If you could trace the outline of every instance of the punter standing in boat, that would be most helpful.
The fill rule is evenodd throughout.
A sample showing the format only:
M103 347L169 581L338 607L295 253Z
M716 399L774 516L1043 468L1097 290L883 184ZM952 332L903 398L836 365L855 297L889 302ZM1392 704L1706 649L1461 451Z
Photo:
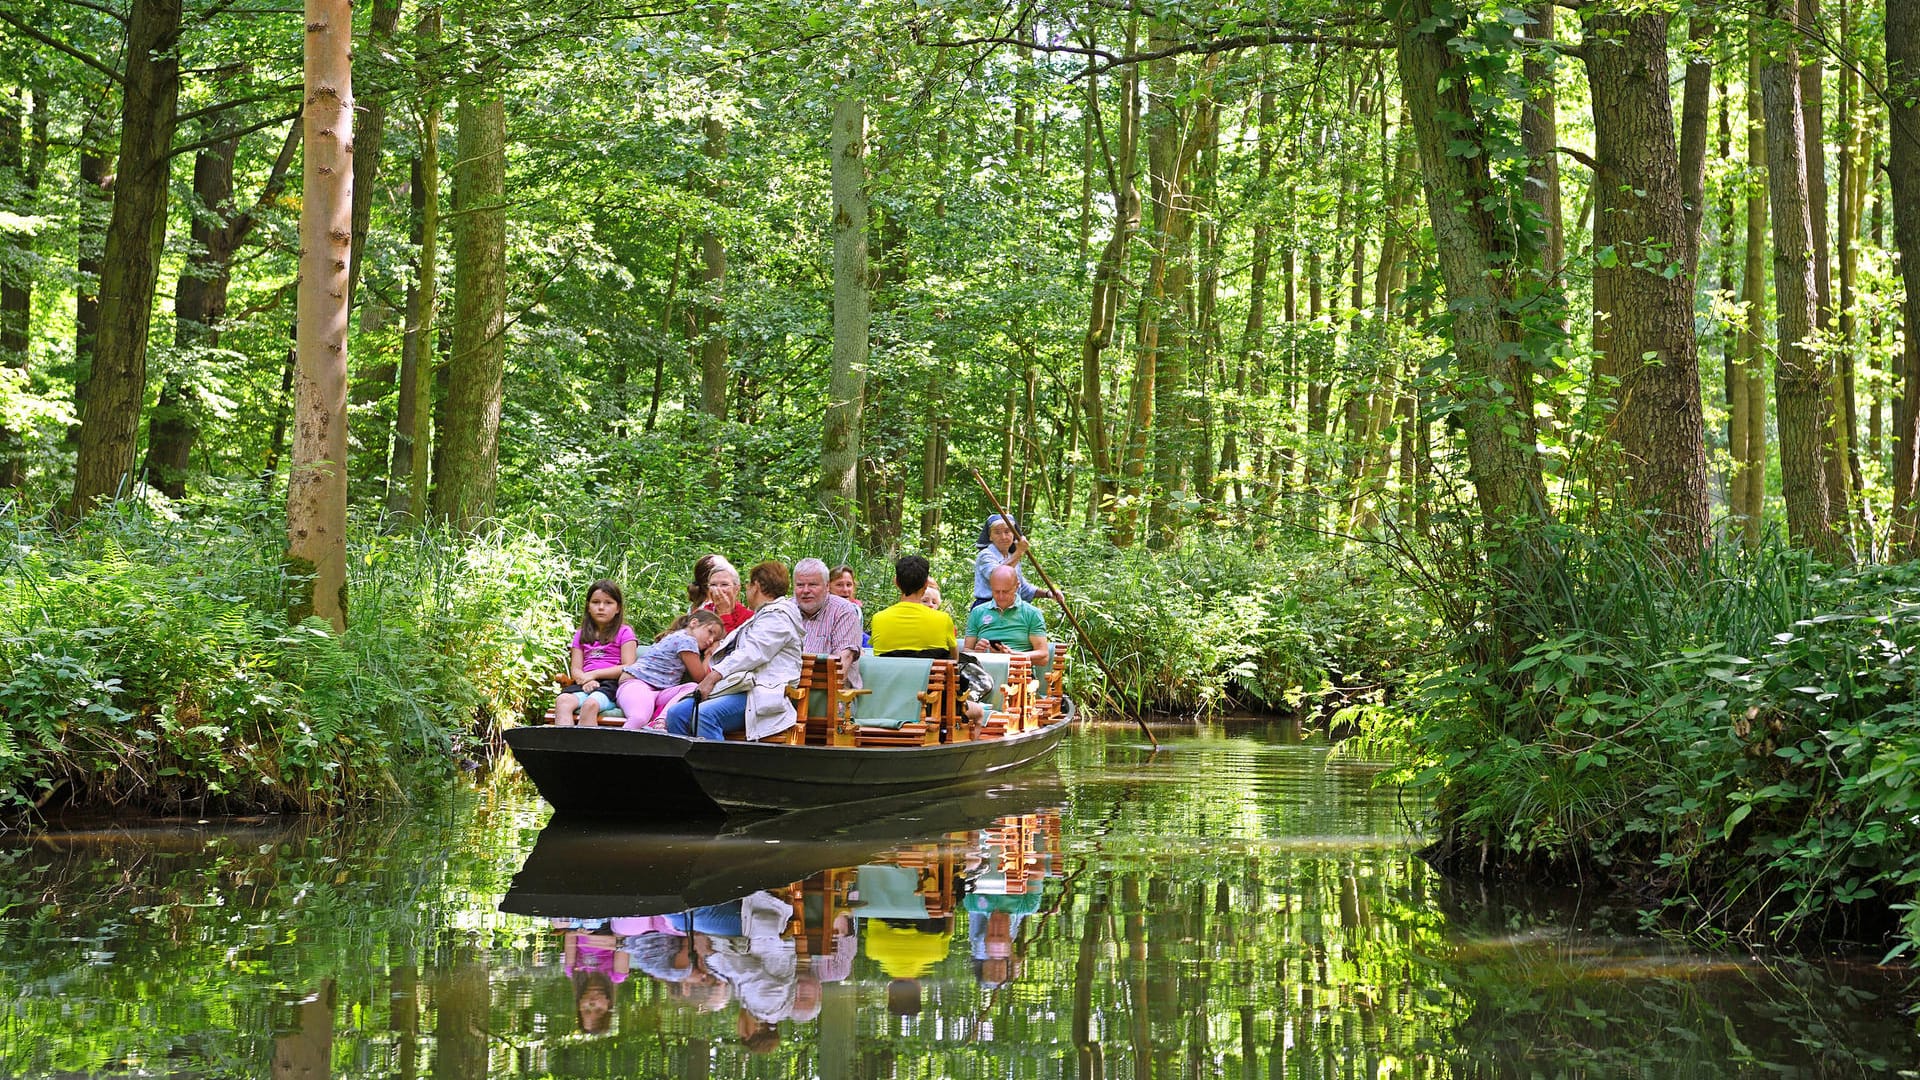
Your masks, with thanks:
M1044 595L1041 590L1026 580L1020 566L1027 553L1027 540L1023 537L1016 539L1012 524L1000 514L993 514L987 518L979 540L980 549L976 557L972 607L977 608L993 599L989 576L994 569L1003 566L1012 567L1017 577L1017 595L1020 600L1030 602L1037 596ZM1061 598L1057 592L1046 592L1047 596L1060 603Z
M796 722L796 709L785 690L800 678L804 629L799 607L789 594L789 574L784 564L768 560L751 569L743 597L753 616L715 647L711 667L694 694L678 701L663 714L668 732L722 740L728 733L743 731L749 740L758 740L785 730Z

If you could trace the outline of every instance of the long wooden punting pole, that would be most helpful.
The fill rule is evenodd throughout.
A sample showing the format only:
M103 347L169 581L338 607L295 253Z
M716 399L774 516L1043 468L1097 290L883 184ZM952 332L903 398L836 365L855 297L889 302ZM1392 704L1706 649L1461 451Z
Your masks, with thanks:
M1027 555L1043 582L1059 601L1063 611L1074 628L1080 643L1093 658L1102 672L1116 691L1123 686L1122 682L1114 675L1078 619L1064 592L1054 584L1028 545ZM1016 544L1027 540L1014 517L1007 511L976 469L969 466L969 471L995 511L1013 529ZM1159 743L1142 718L1136 713L1132 718L1157 751Z

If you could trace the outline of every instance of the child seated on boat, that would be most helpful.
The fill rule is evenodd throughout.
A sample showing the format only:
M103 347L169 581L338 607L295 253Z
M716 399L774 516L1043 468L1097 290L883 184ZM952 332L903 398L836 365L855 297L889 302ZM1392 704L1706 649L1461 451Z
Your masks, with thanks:
M560 726L573 726L577 710L581 725L596 724L600 711L613 708L615 683L625 665L633 664L637 650L637 637L623 619L623 597L619 585L603 578L590 586L582 620L570 644L570 683L562 687L556 702L555 723Z
M685 628L668 633L622 670L616 689L617 704L628 720L624 726L630 729L658 725L655 716L657 694L670 688L703 679L709 670L705 655L723 635L723 619L711 610L696 610L688 614Z

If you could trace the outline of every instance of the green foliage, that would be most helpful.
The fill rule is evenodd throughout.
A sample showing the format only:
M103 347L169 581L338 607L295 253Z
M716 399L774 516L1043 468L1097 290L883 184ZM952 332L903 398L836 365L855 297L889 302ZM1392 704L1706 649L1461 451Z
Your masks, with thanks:
M1694 563L1666 561L1644 537L1614 536L1568 543L1537 589L1488 595L1538 632L1531 640L1427 671L1396 713L1370 718L1373 739L1400 745L1415 757L1399 776L1437 799L1446 849L1453 855L1545 868L1565 876L1616 876L1653 884L1677 919L1694 926L1770 927L1783 937L1818 932L1880 942L1894 932L1887 911L1904 912L1896 954L1920 940L1913 904L1920 876L1920 839L1913 812L1920 803L1920 728L1911 655L1920 645L1920 573L1906 566L1833 573L1775 542L1745 554L1723 545Z
M1237 703L1291 711L1358 698L1377 699L1397 680L1406 655L1432 628L1427 615L1404 586L1371 559L1343 556L1337 549L1315 544L1256 552L1228 537L1202 534L1175 551L1160 553L1116 548L1100 539L1042 530L1036 541L1048 554L1050 571L1063 586L1089 638L1085 645L1101 654L1121 684L1115 688L1090 682L1100 672L1085 648L1075 660L1082 694L1110 709L1209 713ZM1064 618L1048 608L1049 627L1067 631Z
M356 532L350 586L356 612L349 633L336 637L319 621L287 625L288 584L279 560L284 538L269 508L240 498L206 503L185 516L122 503L63 537L9 518L7 571L0 580L0 805L10 811L53 801L298 808L404 795L412 781L444 774L486 734L474 722L522 710L536 671L548 666L562 617L547 591L540 545L529 537L501 534L458 545Z

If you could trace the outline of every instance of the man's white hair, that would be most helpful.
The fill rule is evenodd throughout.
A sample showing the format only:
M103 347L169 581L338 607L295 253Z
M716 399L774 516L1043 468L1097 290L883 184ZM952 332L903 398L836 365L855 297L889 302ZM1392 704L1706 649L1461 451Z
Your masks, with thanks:
M823 583L829 579L830 572L826 563L822 559L809 557L800 560L793 566L793 574L796 579L801 573L816 572L821 576Z

